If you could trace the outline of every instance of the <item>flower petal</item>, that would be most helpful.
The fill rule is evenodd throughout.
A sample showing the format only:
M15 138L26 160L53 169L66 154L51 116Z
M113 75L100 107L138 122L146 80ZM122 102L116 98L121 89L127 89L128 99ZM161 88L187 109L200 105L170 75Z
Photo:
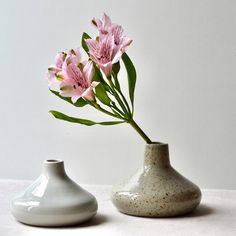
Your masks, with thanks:
M110 17L106 14L104 12L103 17L102 19L104 28L107 28L112 26L112 23Z
M100 19L94 18L92 20L92 24L100 30L102 27L102 21Z
M61 52L57 54L55 58L55 65L56 67L61 69L62 67L62 65L65 59L65 53Z
M125 52L127 47L131 44L133 40L125 36L126 37L123 37L121 44L121 51L124 52Z
M48 81L48 85L50 86L58 82L57 78L57 74L62 70L58 68L53 65L49 67L48 70L46 77L46 78Z
M114 41L116 45L119 45L121 43L123 35L123 28L119 25L115 25L113 26L111 31L114 36Z
M100 66L102 70L105 74L106 76L110 76L112 71L112 62L109 62L105 64L100 64Z
M93 89L91 86L89 87L83 92L82 97L87 100L92 101L94 101L95 97L93 90Z
M65 80L63 80L60 85L60 95L64 97L71 97L71 98L74 103L80 98L84 91L84 89L76 84L73 80L69 79Z
M85 65L84 64L83 73L89 85L90 83L91 85L92 78L93 80L94 72L93 63L91 61L87 61Z
M76 49L72 49L68 50L66 54L67 54L66 59L65 59L67 62L67 64L72 63L76 64L77 66L81 61L81 54L79 48L74 48Z
M78 95L75 95L71 97L72 102L74 103L78 102L76 101L82 96Z
M95 59L96 61L99 50L99 42L95 40L91 39L87 39L86 42L87 45L89 49L89 53L91 57L92 55L92 59Z
M91 87L94 88L100 84L100 82L94 81L91 83Z
M112 62L112 64L114 64L118 62L122 56L123 52L119 49L113 57Z

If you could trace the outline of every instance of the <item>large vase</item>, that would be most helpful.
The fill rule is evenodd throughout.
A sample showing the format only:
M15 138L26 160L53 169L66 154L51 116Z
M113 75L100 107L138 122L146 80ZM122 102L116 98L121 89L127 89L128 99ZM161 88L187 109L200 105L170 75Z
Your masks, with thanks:
M95 215L97 211L97 202L94 196L71 180L66 173L64 167L64 162L60 160L46 160L43 165L43 170L41 176L36 180L25 190L20 193L12 200L11 209L13 216L19 221L26 224L38 226L62 226L78 224L87 221Z
M131 215L149 217L167 217L183 215L193 211L199 204L201 200L201 192L198 186L197 186L177 172L170 164L169 157L168 144L156 143L146 144L144 162L144 164L142 168L138 170L135 174L125 181L113 188L112 195L112 202L120 212Z

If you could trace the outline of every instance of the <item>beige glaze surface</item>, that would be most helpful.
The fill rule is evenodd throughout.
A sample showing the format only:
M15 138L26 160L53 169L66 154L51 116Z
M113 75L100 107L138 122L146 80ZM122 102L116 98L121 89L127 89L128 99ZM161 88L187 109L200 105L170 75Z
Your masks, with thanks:
M140 169L130 178L122 183L114 187L112 193L112 202L120 212L131 215L151 217L166 217L182 215L190 212L198 206L201 200L201 192L199 188L176 171L170 164L169 157L168 144L152 143L154 144L147 144L145 150L144 166Z

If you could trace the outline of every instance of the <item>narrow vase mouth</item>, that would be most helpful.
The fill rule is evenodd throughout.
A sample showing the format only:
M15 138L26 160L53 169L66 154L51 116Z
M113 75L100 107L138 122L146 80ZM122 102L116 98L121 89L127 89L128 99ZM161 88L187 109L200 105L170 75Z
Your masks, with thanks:
M43 162L46 164L54 164L63 163L63 161L59 159L48 159Z
M167 143L155 142L152 142L150 143L145 144L148 146L168 146L168 144Z
M43 174L47 176L56 177L64 176L66 175L64 167L64 161L59 159L48 159L44 161L43 166Z

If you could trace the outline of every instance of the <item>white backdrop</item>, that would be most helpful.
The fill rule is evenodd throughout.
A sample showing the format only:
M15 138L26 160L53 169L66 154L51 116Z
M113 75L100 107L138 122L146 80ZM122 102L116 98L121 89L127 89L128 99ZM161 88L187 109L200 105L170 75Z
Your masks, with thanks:
M68 114L101 121L110 119L88 108L76 109L47 92L47 83L44 78L47 66L52 63L56 53L61 50L79 46L82 32L86 31L93 36L97 32L89 22L93 16L100 17L104 11L111 16L112 20L123 25L127 36L131 37L134 41L128 52L137 68L138 76L136 91L136 120L153 140L169 143L172 164L181 173L203 188L215 188L236 189L236 168L236 108L236 0L207 0L203 1L191 0L150 0L142 1L122 0L118 1L44 0L39 1L25 0L2 0L0 10L0 54L1 76L0 157L0 178L34 179L40 174L42 161L49 158L59 158L65 160L67 171L70 176L81 183L112 184L129 175L142 164L144 143L131 127L124 125L109 127L85 127L56 120L47 112L52 108ZM124 72L122 84L126 85Z

